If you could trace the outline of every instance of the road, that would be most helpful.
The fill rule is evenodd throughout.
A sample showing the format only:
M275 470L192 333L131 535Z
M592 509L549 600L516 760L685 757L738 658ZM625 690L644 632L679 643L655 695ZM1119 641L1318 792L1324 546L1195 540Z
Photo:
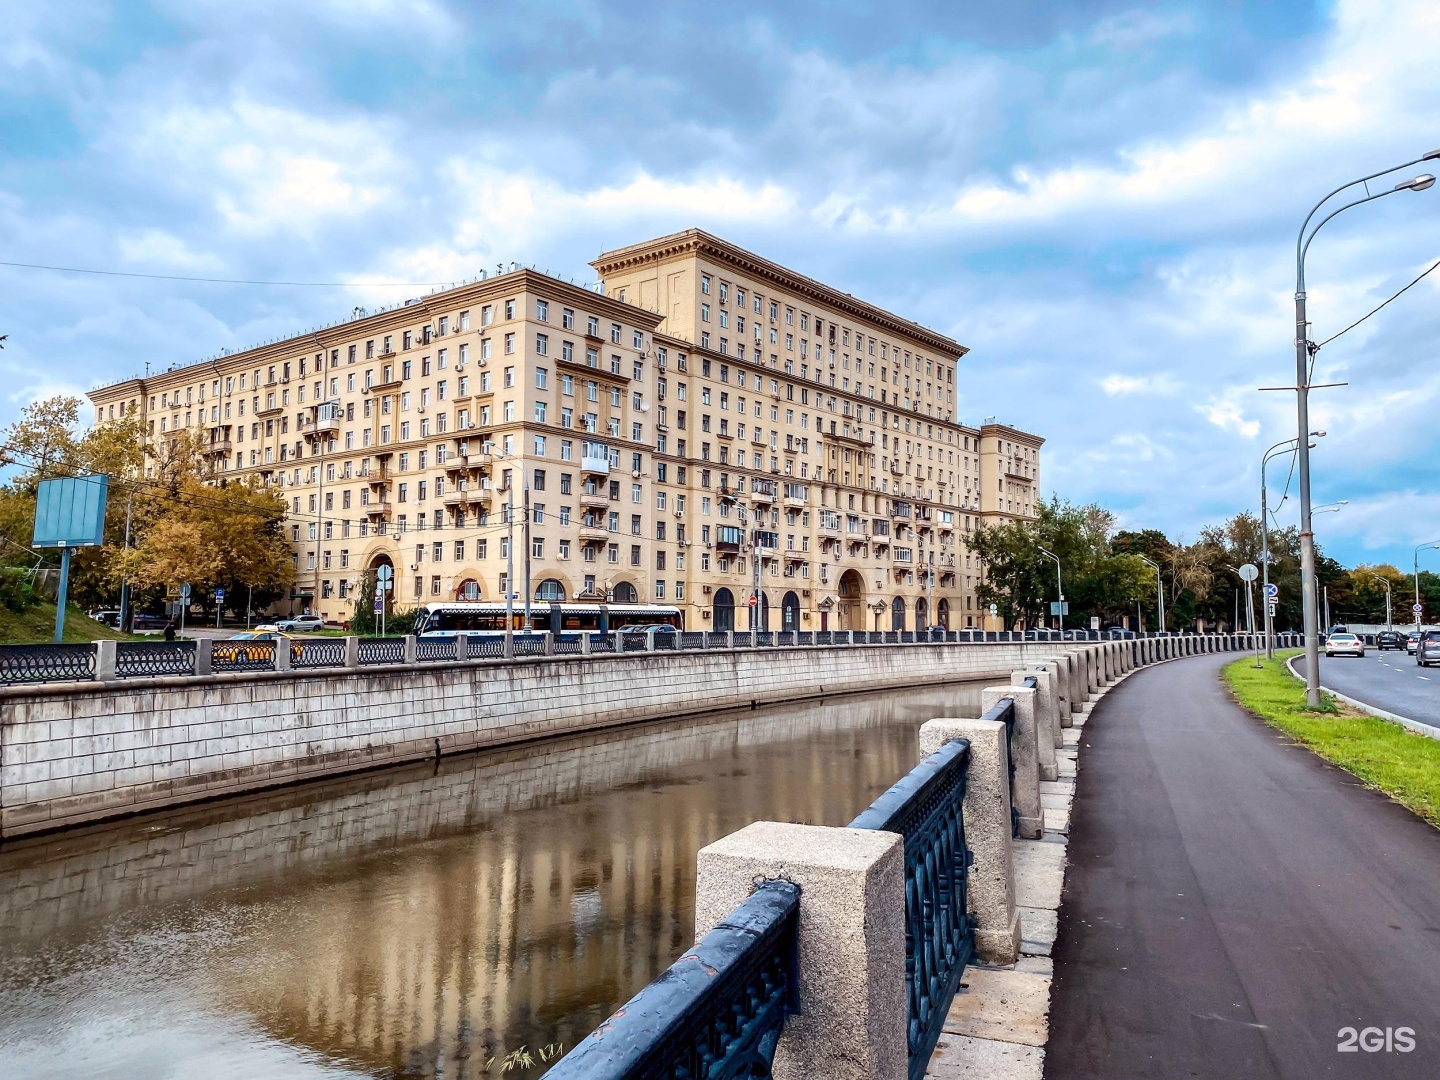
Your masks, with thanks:
M1238 709L1218 681L1224 655L1193 658L1139 670L1100 701L1085 727L1055 965L1045 1076L1052 1079L1191 1078L1435 1077L1440 1056L1440 832ZM1414 1028L1415 1049L1360 1052L1337 1052L1341 1028Z
M1326 687L1386 711L1440 728L1440 667L1422 668L1417 665L1413 656L1402 651L1368 649L1364 658L1346 657L1320 658L1321 683ZM1304 664L1301 659L1296 666L1303 674Z

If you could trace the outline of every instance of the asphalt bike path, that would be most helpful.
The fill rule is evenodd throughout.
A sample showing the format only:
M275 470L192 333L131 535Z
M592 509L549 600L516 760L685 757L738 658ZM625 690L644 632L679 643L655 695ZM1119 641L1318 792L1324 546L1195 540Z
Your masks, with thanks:
M1440 832L1244 712L1230 698L1219 676L1231 654L1191 658L1138 670L1099 701L1084 728L1057 945L1045 1074L1051 1080L1156 1078L1440 1078Z

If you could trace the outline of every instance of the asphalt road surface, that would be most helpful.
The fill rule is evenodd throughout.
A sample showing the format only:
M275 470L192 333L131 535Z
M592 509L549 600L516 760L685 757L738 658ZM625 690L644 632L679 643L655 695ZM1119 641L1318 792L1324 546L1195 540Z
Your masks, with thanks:
M1417 665L1413 656L1403 651L1388 650L1383 652L1368 647L1364 658L1346 657L1320 658L1321 685L1392 713L1440 728L1440 667L1421 668ZM1304 673L1304 659L1296 661L1296 669Z
M1440 1075L1440 832L1234 706L1217 675L1234 654L1193 658L1139 670L1100 702L1085 726L1055 967L1045 1076L1052 1080L1158 1078L1434 1078ZM1344 1028L1357 1028L1355 1053L1339 1051ZM1414 1050L1401 1052L1401 1027L1413 1029ZM1380 1050L1358 1049L1376 1042L1364 1028L1380 1028Z

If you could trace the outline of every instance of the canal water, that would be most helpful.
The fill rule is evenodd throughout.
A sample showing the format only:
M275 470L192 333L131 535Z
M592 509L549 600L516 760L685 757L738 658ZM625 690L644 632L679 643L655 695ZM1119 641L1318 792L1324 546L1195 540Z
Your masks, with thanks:
M980 715L978 683L874 696L855 696L629 728L465 756L155 815L79 833L0 846L0 1077L13 1078L122 1078L535 1077L692 944L696 851L757 818L842 826L916 763L919 723L938 715Z

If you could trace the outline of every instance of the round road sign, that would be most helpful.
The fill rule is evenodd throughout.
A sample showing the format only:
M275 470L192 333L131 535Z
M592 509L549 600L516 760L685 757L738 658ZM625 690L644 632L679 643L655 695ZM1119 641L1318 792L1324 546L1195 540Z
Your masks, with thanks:
M1419 603L1412 605L1412 613L1418 615L1423 612L1423 606Z
M1279 591L1278 585L1274 583L1271 583L1265 586L1266 595L1272 599L1278 597Z
M1239 575L1244 582L1251 582L1255 580L1259 577L1259 570L1253 563L1244 563L1238 570Z
M394 575L393 568L387 564L383 564L377 568L376 575L378 581L386 582L391 581Z

